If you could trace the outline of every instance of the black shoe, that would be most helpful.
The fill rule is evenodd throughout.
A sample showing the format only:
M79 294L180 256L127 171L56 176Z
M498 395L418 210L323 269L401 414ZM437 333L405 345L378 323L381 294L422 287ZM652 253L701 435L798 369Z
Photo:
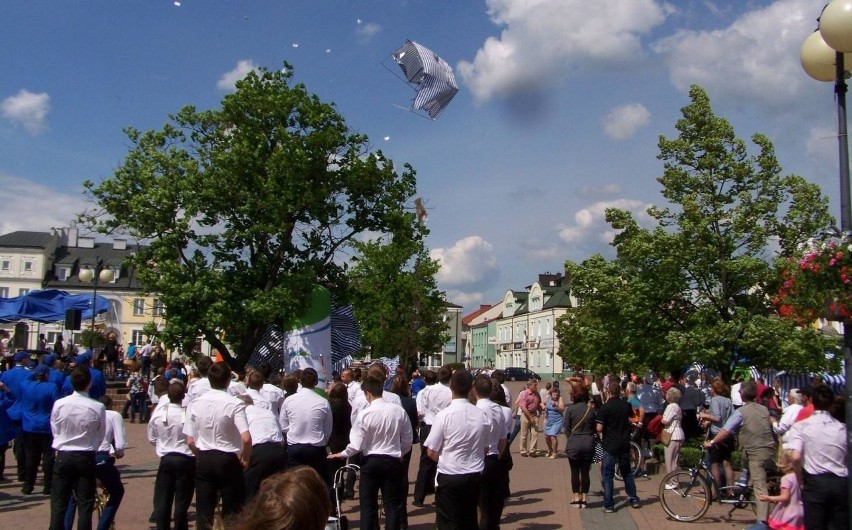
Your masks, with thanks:
M33 487L31 486L25 486L21 489L21 493L24 495L31 495L33 492Z
M154 513L153 512L149 518L149 523L156 523L156 514Z
M419 501L415 500L416 501L412 501L412 505L419 508L423 508L425 506L423 501Z
M42 490L42 495L51 495L51 488L47 487Z
M633 500L635 501L631 501L630 504L632 508L637 509L641 507L641 504L639 500Z

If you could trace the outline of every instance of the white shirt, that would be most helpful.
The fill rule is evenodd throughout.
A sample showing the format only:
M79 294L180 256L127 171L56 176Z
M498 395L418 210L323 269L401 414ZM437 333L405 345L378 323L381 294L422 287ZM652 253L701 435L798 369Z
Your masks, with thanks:
M500 406L504 416L504 427L506 430L505 436L507 437L510 436L512 431L514 427L514 418L511 407L505 406Z
M353 404L357 391L360 390L360 384L354 380L346 385L347 389L348 399L350 406Z
M246 393L247 388L245 384L239 381L231 380L227 389L228 393L233 396L237 396Z
M388 403L382 398L376 398L359 415L350 432L350 442L342 453L348 457L360 453L365 456L376 455L385 455L400 458L411 450L413 437L413 433L408 415L401 407Z
M486 440L488 447L487 455L499 455L499 444L501 440L505 440L506 436L503 411L501 407L489 399L478 399L475 406L486 414L487 418L484 428L486 432Z
M281 404L283 403L285 395L283 389L269 383L265 383L259 391L260 394L266 401L270 403L272 412L278 417L280 413Z
M150 343L148 343L141 347L139 353L141 357L150 357L153 347Z
M187 410L187 420L184 426L183 433L188 437L193 437L198 451L214 450L240 454L242 442L241 434L249 431L245 410L245 404L240 400L221 390L211 390L192 400Z
M185 395L184 405L187 406L195 399L211 390L211 386L207 377L203 377L194 381L187 389L186 396Z
M53 436L52 448L59 451L97 451L104 437L106 428L106 410L104 405L98 401L92 399L85 393L75 392L70 395L56 401L51 412L50 423Z
M358 415L362 411L366 409L369 403L362 389L358 388L356 392L354 400L351 405L352 411L350 416L351 422L354 425ZM383 391L382 399L388 403L398 405L401 409L402 405L398 395L387 391Z
M147 427L148 441L155 446L156 453L160 458L170 453L176 453L188 456L194 456L186 441L186 435L182 432L186 421L186 409L179 405L168 402L168 398L164 398L163 403L153 412Z
M247 395L252 398L253 404L256 407L270 411L272 411L272 406L270 402L263 397L259 391L254 389L248 388L245 393ZM277 415L275 415L276 421L277 423Z
M107 452L111 455L115 455L116 452L123 452L126 447L126 438L123 418L119 412L111 410L106 410L106 425L104 437L98 449L99 452Z
M432 425L438 412L447 408L453 399L451 389L446 385L439 383L427 387L420 393L427 392L423 400L423 420L427 425Z
M783 436L793 425L799 412L804 407L800 404L795 403L787 406L778 422L774 424L774 430L776 434Z
M451 404L437 414L430 433L423 446L439 454L437 469L439 473L450 475L480 473L484 468L484 457L488 445L484 426L488 420L486 413L473 405L466 399L452 399Z
M246 406L246 414L253 445L272 442L282 443L284 439L278 422L278 418L268 409L264 409L255 405Z
M830 473L840 477L847 477L848 473L846 465L846 425L836 420L826 411L815 410L810 417L794 424L785 437L785 449L798 451L802 457L804 471L810 474L817 474Z
M740 390L742 383L737 383L731 386L731 393L730 397L732 402L732 405L738 407L743 405L742 399L740 395Z
M313 389L303 388L285 400L280 412L279 421L282 431L287 434L287 445L300 444L307 444L319 447L326 446L332 430L332 419L330 406L327 400L317 394Z
M507 385L505 383L501 384L501 385L504 391L506 400L506 403L512 403L512 395L510 390Z

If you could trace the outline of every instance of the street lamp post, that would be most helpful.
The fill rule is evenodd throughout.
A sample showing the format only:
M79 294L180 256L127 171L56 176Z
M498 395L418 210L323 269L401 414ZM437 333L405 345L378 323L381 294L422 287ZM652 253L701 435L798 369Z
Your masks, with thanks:
M850 179L846 108L847 76L845 64L852 64L852 31L852 0L834 0L825 6L818 22L820 28L807 38L802 46L801 57L802 66L811 77L820 81L834 82L837 105L841 224L842 237L848 241L852 235L852 202L850 202ZM845 389L847 441L847 464L848 480L852 481L852 319L846 318L843 321L843 356L845 363ZM847 491L848 505L852 508L852 484L848 484Z
M91 332L88 345L90 350L94 350L94 339L96 312L96 303L98 286L100 282L109 283L113 281L114 277L114 272L110 269L105 267L102 259L98 258L94 268L88 267L81 269L78 274L78 279L84 283L93 283L93 291L91 305L92 316L91 317Z

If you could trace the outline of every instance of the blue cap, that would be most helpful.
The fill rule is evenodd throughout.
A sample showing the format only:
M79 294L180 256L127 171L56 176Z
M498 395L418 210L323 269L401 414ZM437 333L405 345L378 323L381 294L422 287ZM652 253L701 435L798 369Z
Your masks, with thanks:
M87 364L91 362L92 356L90 351L83 352L85 353L80 354L75 357L75 364L78 365Z
M49 354L44 357L42 361L43 365L50 367L52 367L55 363L58 357L56 354Z
M16 352L14 356L14 361L17 363L25 361L29 356L29 352L27 352L22 350L17 352Z
M38 376L39 375L47 374L50 370L48 366L47 366L43 364L37 366L34 370L34 375Z

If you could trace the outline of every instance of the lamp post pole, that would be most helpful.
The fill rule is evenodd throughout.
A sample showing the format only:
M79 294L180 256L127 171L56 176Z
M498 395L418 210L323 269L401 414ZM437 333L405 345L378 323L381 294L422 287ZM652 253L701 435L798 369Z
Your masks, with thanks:
M852 241L852 205L850 194L849 149L848 144L846 102L847 85L846 81L847 73L845 65L852 57L844 57L847 53L852 52L852 3L848 0L835 0L825 6L818 22L820 28L805 41L802 47L802 66L812 78L822 81L833 81L836 101L839 162L841 238L847 242ZM844 317L842 352L845 365L845 415L847 435L847 505L852 508L852 436L852 319Z
M97 258L94 269L90 268L81 269L78 275L80 281L86 283L93 283L93 291L91 305L91 331L88 345L90 350L94 350L94 336L95 330L97 293L99 282L103 282L107 283L112 282L114 275L113 270L104 267L103 259Z

